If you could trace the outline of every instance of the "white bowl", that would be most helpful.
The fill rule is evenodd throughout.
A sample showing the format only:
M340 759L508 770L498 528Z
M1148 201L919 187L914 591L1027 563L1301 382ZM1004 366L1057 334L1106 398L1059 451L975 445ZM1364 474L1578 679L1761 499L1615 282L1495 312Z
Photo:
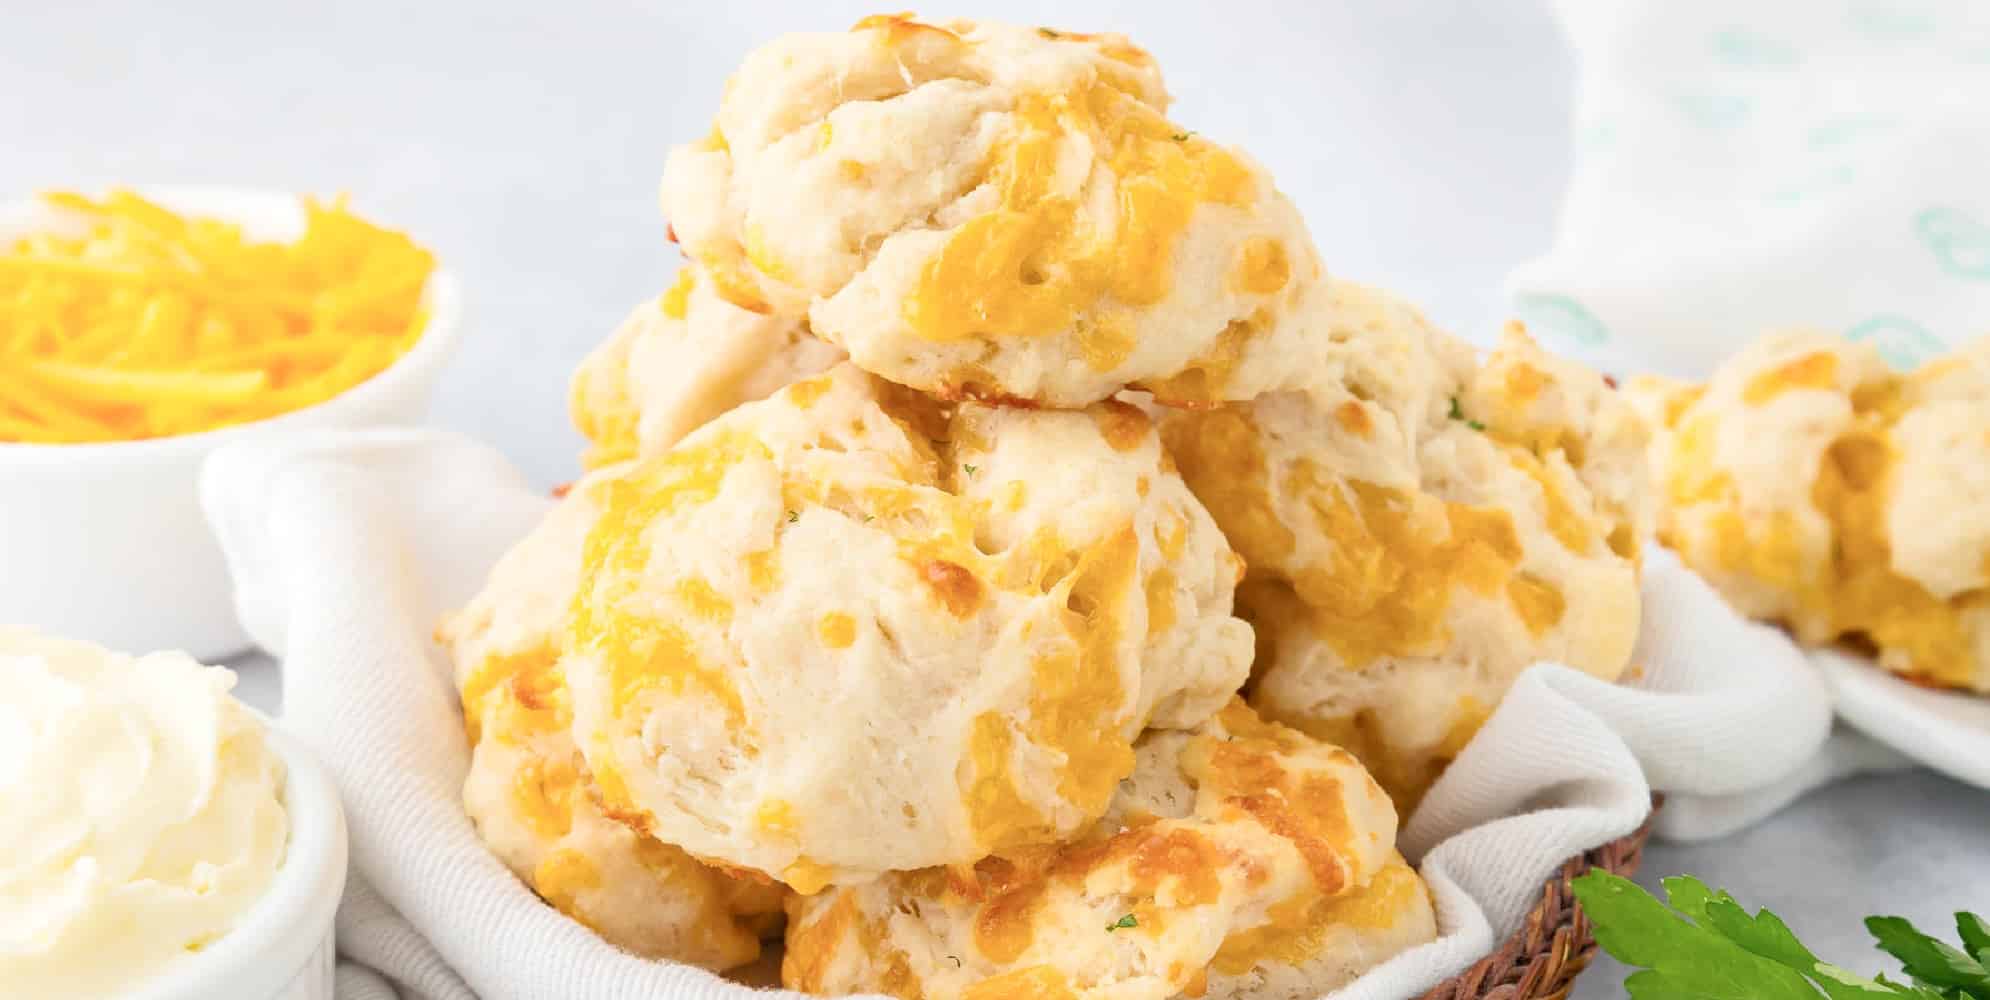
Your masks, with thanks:
M0 621L31 625L134 653L157 649L181 649L206 662L225 659L250 645L234 616L227 570L199 507L197 486L200 466L209 453L227 443L295 430L417 423L423 418L437 378L459 336L461 303L457 284L447 272L437 269L425 289L429 318L423 337L390 367L332 399L261 421L183 436L114 443L63 445L0 443ZM143 193L177 211L212 215L240 223L253 237L290 239L302 232L303 213L295 195L221 189L148 189ZM43 226L54 216L36 200L0 205L0 240Z
M329 776L302 745L269 725L266 737L286 766L284 800L290 827L285 857L267 891L226 935L124 996L122 1000L332 1000L335 953L334 922L347 871L347 833L338 793Z

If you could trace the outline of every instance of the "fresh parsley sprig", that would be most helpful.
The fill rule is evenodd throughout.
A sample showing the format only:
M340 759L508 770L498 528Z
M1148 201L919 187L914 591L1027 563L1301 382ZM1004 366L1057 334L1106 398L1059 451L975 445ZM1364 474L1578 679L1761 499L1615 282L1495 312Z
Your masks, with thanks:
M1900 917L1871 917L1865 922L1881 949L1899 960L1913 983L1898 983L1882 975L1869 979L1816 957L1775 914L1765 909L1751 915L1725 891L1715 891L1690 876L1663 880L1669 907L1634 883L1599 869L1571 882L1604 950L1624 963L1641 968L1624 982L1631 1000L1793 1000L1895 998L1918 1000L1990 1000L1990 924L1972 913L1957 914L1961 950L1920 931Z
M1890 916L1868 916L1864 925L1875 937L1880 948L1900 961L1907 972L1919 983L1953 1000L1990 1000L1990 927L1979 915L1964 912L1956 914L1957 927L1964 949L1958 949L1917 929L1905 918Z

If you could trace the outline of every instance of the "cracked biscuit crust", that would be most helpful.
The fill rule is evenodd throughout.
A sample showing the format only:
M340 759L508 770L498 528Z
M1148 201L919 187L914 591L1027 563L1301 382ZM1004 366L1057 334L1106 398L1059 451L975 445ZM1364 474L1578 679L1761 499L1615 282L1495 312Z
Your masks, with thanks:
M1657 431L1650 455L1661 498L1660 537L1747 615L1784 623L1809 644L1849 641L1875 650L1882 667L1925 684L1990 693L1990 337L1905 375L1890 371L1872 347L1821 333L1793 331L1768 335L1737 354L1702 385L1645 377L1628 388Z
M1096 820L1132 764L1131 743L1144 728L1193 726L1218 709L1244 680L1251 652L1250 628L1230 613L1240 563L1167 459L1146 415L1120 403L1064 413L939 403L844 365L713 421L669 451L593 481L605 513L588 534L565 634L563 666L574 694L575 735L609 803L695 855L771 875L806 893L891 870L975 861L997 850L1058 840Z
M1348 753L1257 718L1240 700L1194 730L1150 732L1137 746L1138 763L1105 817L1072 841L995 856L971 866L893 873L873 882L793 900L782 983L813 993L880 992L900 997L1065 997L1092 1000L1163 1000L1178 996L1279 999L1321 996L1391 956L1436 936L1430 902L1422 880L1393 852L1396 816L1383 792Z
M1318 324L1319 258L1295 209L1256 162L1166 119L1167 96L1152 58L1121 37L968 21L925 22L868 18L850 32L788 35L751 53L729 83L712 135L671 154L662 188L663 206L685 251L711 273L720 292L742 309L801 317L869 372L937 396L1082 407L1133 385L1164 402L1197 406L1286 385Z

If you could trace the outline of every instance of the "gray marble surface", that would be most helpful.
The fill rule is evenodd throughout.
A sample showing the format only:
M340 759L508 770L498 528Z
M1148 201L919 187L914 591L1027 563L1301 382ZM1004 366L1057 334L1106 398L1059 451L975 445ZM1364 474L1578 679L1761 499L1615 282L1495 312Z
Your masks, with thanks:
M564 416L565 373L631 306L661 289L675 264L653 191L667 146L703 134L726 72L750 45L784 29L845 27L873 6L833 1L704 4L395 2L370 0L307 6L236 0L166 4L7 1L0 22L1 190L10 196L52 186L95 188L117 183L204 184L353 194L356 206L432 244L468 291L467 339L438 396L434 420L499 444L543 485L571 477L580 445ZM1330 269L1406 292L1444 325L1483 340L1503 317L1498 283L1511 266L1546 247L1566 166L1572 61L1536 0L1160 3L1138 0L1012 0L926 7L926 15L973 12L1073 27L1125 29L1154 51L1167 71L1181 122L1254 151L1303 208ZM1887 910L1939 925L1955 907L1990 908L1990 796L1924 772L1846 781L1744 834L1711 844L1654 846L1645 878L1692 871L1782 914L1823 953L1861 969L1877 969L1858 918ZM280 671L260 658L241 663L245 697L274 708ZM1620 997L1622 971L1606 965L1585 978L1577 997Z

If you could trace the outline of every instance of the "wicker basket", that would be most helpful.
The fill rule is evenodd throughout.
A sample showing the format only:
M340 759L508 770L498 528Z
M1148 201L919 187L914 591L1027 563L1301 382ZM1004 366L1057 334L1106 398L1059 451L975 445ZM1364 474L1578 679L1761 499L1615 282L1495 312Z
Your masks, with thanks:
M1627 877L1636 873L1651 826L1649 817L1643 826L1627 836L1567 860L1544 884L1541 900L1529 914L1524 925L1493 952L1460 975L1423 994L1422 1000L1566 1000L1575 981L1597 951L1586 916L1575 902L1569 881L1596 867Z

